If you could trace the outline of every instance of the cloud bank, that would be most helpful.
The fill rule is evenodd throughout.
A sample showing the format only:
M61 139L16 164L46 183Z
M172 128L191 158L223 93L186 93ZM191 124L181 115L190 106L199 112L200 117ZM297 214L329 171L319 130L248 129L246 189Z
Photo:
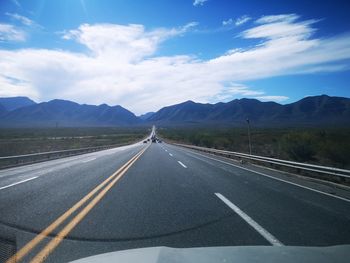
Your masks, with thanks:
M189 99L200 102L212 102L241 96L268 100L281 101L289 99L281 94L267 94L262 90L254 90L241 83L248 81L283 75L338 71L349 68L346 60L350 59L350 34L339 35L329 38L314 38L316 20L302 20L294 14L266 16L257 19L250 28L240 33L239 37L247 39L257 39L258 45L245 49L233 49L215 58L204 60L192 55L156 56L160 46L169 39L189 33L197 23L193 22L178 28L159 28L148 31L143 25L135 24L126 25L106 24L84 24L75 29L66 31L61 37L67 41L75 41L86 48L86 52L73 52L64 50L44 49L36 49L0 50L0 96L24 95L40 101L56 98L68 99L83 103L107 103L112 105L119 104L138 114L157 110L163 106L181 102ZM0 26L0 40L3 34L12 35L13 40L21 40L12 29Z

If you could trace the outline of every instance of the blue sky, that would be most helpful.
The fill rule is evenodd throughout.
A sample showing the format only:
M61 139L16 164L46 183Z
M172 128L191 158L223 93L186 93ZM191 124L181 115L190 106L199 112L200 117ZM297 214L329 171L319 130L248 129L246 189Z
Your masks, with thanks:
M246 97L286 104L300 99L306 96L323 94L350 97L350 1L343 1L247 0L206 0L149 1L111 0L30 0L0 0L0 96L27 96L39 102L57 98L92 104L107 103L111 105L119 104L138 114L157 110L161 107L189 100L212 103Z

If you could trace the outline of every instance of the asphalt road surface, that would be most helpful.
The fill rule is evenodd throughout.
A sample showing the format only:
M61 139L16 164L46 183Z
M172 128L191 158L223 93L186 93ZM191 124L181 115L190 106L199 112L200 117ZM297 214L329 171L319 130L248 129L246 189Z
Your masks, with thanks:
M242 165L232 161L164 143L145 143L141 142L133 145L4 170L0 170L0 241L14 243L18 250L16 257L21 262L65 262L97 254L124 249L155 246L181 247L266 245L281 246L328 246L342 244L350 244L350 201L345 197L340 197L329 194L316 186L305 185L300 178L296 181L274 171Z

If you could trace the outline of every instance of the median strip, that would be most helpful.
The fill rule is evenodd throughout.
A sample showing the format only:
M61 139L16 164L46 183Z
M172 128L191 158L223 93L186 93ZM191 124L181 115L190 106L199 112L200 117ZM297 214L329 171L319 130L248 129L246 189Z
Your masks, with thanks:
M146 147L139 152L126 163L119 169L100 184L73 206L69 209L33 239L30 241L23 247L13 256L7 260L7 263L19 261L37 246L41 241L48 236L70 216L81 207L88 201L100 190L105 187L78 215L74 217L60 233L35 257L32 262L43 262L45 259L70 231L78 224L93 207L97 204L113 185L118 181L138 158L146 151L148 147ZM38 257L40 254L40 258Z

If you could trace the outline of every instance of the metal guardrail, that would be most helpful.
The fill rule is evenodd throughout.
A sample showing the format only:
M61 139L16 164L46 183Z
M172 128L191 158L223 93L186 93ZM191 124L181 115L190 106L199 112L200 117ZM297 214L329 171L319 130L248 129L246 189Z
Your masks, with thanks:
M141 142L149 137L149 134L140 141L125 143L116 144L110 145L99 146L74 149L70 149L57 151L43 152L27 154L22 155L10 156L6 156L0 157L0 169L8 168L20 165L29 164L54 159L77 155L85 153L94 152L114 148L132 144L133 143Z
M109 149L125 145L127 144L117 144L115 145L110 145L91 147L64 150L56 151L44 152L28 154L12 156L6 156L0 157L0 168L6 168L20 165L24 164L28 164L46 160L57 159L63 157L71 156L86 153Z
M248 154L236 152L221 150L210 148L196 146L183 144L173 143L175 145L197 150L214 154L219 155L226 156L230 158L235 157L241 159L246 160L278 166L291 168L296 169L299 171L303 171L315 173L322 174L326 176L330 176L337 177L338 181L349 181L350 177L350 170L343 169L331 167L316 165L290 161L279 159Z

